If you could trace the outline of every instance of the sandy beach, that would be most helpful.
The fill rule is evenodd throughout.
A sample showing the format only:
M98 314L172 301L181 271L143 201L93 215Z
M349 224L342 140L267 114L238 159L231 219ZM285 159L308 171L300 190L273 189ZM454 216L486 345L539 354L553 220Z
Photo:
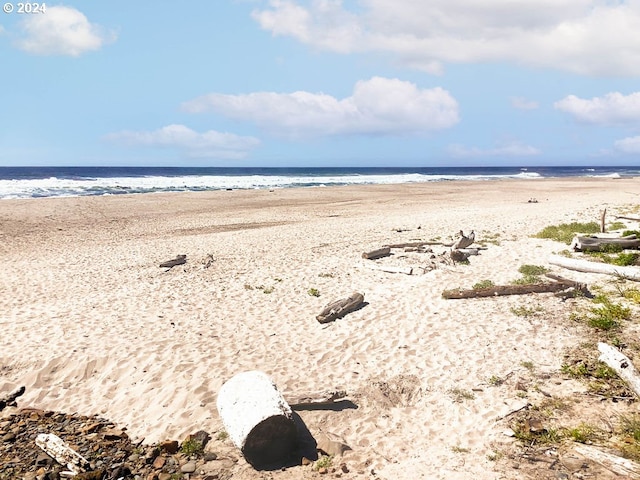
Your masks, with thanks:
M550 293L482 299L444 300L443 289L470 288L482 279L505 285L518 277L521 264L547 265L547 257L567 247L556 242L532 237L545 226L574 221L597 221L604 207L613 215L639 203L640 180L570 178L436 183L59 198L0 201L0 393L25 385L19 406L101 415L128 429L129 436L149 442L180 438L199 429L215 433L224 429L216 409L217 392L226 380L247 369L267 372L285 395L329 389L345 390L357 408L298 412L313 436L325 433L340 436L352 449L342 457L350 469L341 478L379 478L383 479L524 478L511 464L492 460L492 455L516 441L504 434L506 423L501 418L541 395L532 390L524 397L514 388L516 378L528 375L524 364L534 364L538 372L557 373L567 347L579 341L581 326L566 321L570 305ZM476 240L486 247L466 265L446 265L429 270L429 254L394 250L394 255L378 260L362 260L361 254L388 244L418 241L451 241L460 230L476 232ZM323 326L314 319L325 305L357 291L365 294L366 307ZM554 383L546 390L553 395L568 395L586 388L572 379ZM413 268L413 275L389 273L368 268L365 263ZM302 467L268 474L280 479L304 478L312 473ZM235 478L263 478L241 459L234 467ZM591 283L604 281L601 275L556 270L566 277ZM545 314L531 318L513 315L514 307L542 308ZM182 253L188 263L166 270L158 265ZM491 385L490 377L509 378L501 385ZM433 245L434 256L446 251L446 247Z

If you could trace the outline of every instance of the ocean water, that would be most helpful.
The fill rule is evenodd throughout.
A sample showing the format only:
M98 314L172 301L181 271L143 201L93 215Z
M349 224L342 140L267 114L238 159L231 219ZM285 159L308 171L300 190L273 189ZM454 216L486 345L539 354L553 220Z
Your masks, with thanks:
M334 186L360 184L388 184L461 180L483 181L515 178L532 180L556 177L612 177L616 178L640 176L640 167L436 167L394 168L216 168L148 167L0 167L0 199L56 197L65 196L111 195L179 191L198 191L236 189L263 189Z

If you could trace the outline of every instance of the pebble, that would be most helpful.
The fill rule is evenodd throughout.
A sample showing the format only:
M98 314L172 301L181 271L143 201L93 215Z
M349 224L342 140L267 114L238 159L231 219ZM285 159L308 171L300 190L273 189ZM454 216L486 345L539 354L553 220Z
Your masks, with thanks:
M180 470L183 473L191 473L195 472L196 468L196 466L195 462L190 461L183 465L182 466Z

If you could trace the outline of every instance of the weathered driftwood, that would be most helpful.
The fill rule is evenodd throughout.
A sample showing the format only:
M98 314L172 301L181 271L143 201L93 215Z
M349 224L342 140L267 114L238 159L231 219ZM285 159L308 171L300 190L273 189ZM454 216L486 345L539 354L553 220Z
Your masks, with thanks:
M217 408L226 430L234 444L240 449L248 463L259 469L286 461L297 448L297 431L291 408L274 383L263 371L248 371L236 375L223 384L217 398Z
M606 207L601 214L600 231L601 233L605 233L606 231L605 219L607 210Z
M179 255L175 258L167 261L160 264L159 266L163 268L171 268L178 265L185 264L186 262L186 255Z
M410 242L400 243L385 245L390 248L396 248L415 247L419 247L431 245L443 245L443 243L442 242L430 241L418 241L414 242Z
M385 257L390 255L391 249L389 246L388 246L368 252L365 252L362 254L362 258L367 259L375 259Z
M551 283L545 283L518 285L500 285L484 288L465 290L459 289L445 290L441 295L446 299L461 299L513 295L518 295L534 293L538 293L557 292L573 288L581 290L586 290L586 285L576 282L572 285L562 282L553 282Z
M46 453L60 464L64 466L75 475L86 471L89 466L89 461L83 457L69 446L59 437L54 434L40 434L35 438L36 445L42 449Z
M574 447L574 451L588 459L600 465L606 469L618 475L636 479L640 478L640 464L613 454L605 452L595 447L584 444L576 444Z
M13 404L18 397L24 394L25 390L25 386L18 387L19 388L3 397L0 397L0 412L8 405Z
M466 248L470 246L475 240L475 232L472 230L468 236L465 236L462 230L459 232L460 238L453 243L452 249L455 250Z
M408 275L412 275L413 271L413 267L404 267L390 266L380 265L372 263L365 263L364 265L369 269L381 271L389 273L400 273Z
M337 391L326 391L302 394L297 394L293 395L289 394L285 394L285 399L291 408L294 409L301 407L312 405L322 405L335 403L338 400L344 399L347 395L346 391L339 390Z
M629 358L617 349L603 342L598 342L598 349L601 354L599 358L600 361L605 363L617 373L619 377L625 381L633 392L640 398L640 375Z
M616 216L613 218L617 219L621 219L633 221L637 221L640 222L640 218L633 217L621 216Z
M590 273L595 273L612 275L631 280L640 281L640 268L636 267L625 267L593 262L585 260L574 259L556 255L552 255L548 261L550 264L559 266L567 269Z
M316 316L317 321L322 324L330 322L342 317L360 307L364 301L364 295L355 291L348 297L331 303L324 308L320 314Z
M455 262L464 262L468 260L469 254L462 250L456 249L452 249L449 253L451 259Z
M577 236L575 236L569 247L577 251L600 251L608 249L606 248L616 247L620 249L637 249L640 245L640 240L634 235L630 235L625 237L611 238Z

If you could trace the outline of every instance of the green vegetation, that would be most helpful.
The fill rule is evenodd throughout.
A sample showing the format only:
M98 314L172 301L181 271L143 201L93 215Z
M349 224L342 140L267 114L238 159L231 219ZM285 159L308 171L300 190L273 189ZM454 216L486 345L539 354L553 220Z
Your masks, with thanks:
M595 297L593 301L595 303L601 304L601 307L594 307L590 309L591 315L587 317L587 324L590 326L599 330L610 330L618 328L621 320L629 319L631 315L630 309L619 304L612 303L606 296L601 294Z
M469 453L470 451L470 449L458 446L452 446L451 449L452 452L457 453Z
M533 362L529 361L522 361L520 365L525 368L531 372L532 372L535 370L535 366Z
M475 395L470 391L455 387L449 390L448 392L452 398L455 403L461 403L465 400L471 400L475 399Z
M327 469L332 465L333 456L328 456L322 455L315 463L315 469L318 470L322 468Z
M310 288L307 292L310 296L318 297L320 296L320 292L318 289L314 288Z
M620 448L624 457L636 461L640 461L640 414L635 414L624 415L620 417L620 433L623 437L623 442Z
M580 423L577 427L571 428L566 431L568 437L574 441L580 443L584 443L591 442L597 438L598 430L594 426L584 423Z
M494 375L492 375L487 381L489 385L495 386L499 386L503 384L505 381L505 379L501 377Z
M513 281L512 283L518 285L524 285L540 283L542 282L541 276L549 271L546 267L527 264L523 264L525 265L521 265L518 271L522 274L522 277Z
M478 282L472 286L472 289L476 290L494 287L495 285L493 281L486 279Z
M546 445L558 443L562 440L562 433L556 429L543 429L537 432L534 432L529 429L526 422L519 422L512 428L515 434L515 438L530 446L537 445Z
M223 442L224 441L228 438L228 433L224 430L220 430L222 431L218 432L216 439L219 441Z
M536 238L541 238L550 239L568 244L570 244L574 236L579 233L586 234L592 234L600 232L600 226L595 222L583 223L574 222L557 225L558 226L547 226L542 231L535 235Z
M191 456L198 456L202 454L204 450L204 446L199 440L190 438L184 441L181 446L181 452L186 455Z

